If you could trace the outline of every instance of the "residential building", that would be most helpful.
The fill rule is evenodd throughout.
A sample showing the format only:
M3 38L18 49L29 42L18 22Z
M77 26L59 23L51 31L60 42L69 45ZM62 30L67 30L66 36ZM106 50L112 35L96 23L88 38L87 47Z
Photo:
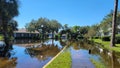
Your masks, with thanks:
M18 31L14 31L14 38L32 38L37 37L38 39L39 35L39 32L35 31L36 32L30 32L28 31L24 28L20 29Z

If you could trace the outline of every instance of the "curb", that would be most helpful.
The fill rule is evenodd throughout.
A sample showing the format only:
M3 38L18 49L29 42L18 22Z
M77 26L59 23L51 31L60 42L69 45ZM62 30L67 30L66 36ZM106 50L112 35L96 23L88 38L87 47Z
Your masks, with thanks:
M47 64L42 67L45 68L55 59L57 58L55 57L57 57L65 50L67 46L65 46L57 55L50 60Z

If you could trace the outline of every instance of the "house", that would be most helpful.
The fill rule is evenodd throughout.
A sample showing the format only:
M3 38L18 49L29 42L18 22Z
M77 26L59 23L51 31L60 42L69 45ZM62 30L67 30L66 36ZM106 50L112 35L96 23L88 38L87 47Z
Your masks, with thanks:
M108 28L106 32L104 32L104 31L101 27L99 31L101 37L102 36L111 36L112 34L112 28ZM117 34L120 34L120 25L118 25L117 28Z
M17 30L19 31L14 31L14 36L15 40L17 38L36 38L34 37L38 38L39 36L39 32L35 31L36 32L29 32L24 28L20 29Z

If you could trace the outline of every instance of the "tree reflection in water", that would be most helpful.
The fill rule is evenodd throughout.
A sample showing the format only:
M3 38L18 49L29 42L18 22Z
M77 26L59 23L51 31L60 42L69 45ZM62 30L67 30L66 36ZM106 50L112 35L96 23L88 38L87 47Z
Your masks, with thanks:
M15 68L17 63L17 58L15 57L11 57L11 55L15 54L10 51L14 48L12 48L12 44L11 41L8 45L4 45L6 46L0 48L0 68Z
M25 49L26 54L28 54L32 57L35 57L40 60L45 60L49 58L47 57L53 57L61 50L58 46L56 43L56 45L52 43L53 44L43 44L39 47L29 47Z
M42 40L38 43L35 39L34 41L30 40L26 40L24 41L23 39L21 43L20 41L22 40L19 40L14 41L14 45L13 47L11 43L11 47L8 47L8 46L1 49L0 50L0 68L20 68L18 67L22 68L20 67L27 68L35 68L33 67L40 68L44 66L42 65L44 65L54 57L63 47L65 43L64 42L60 43L60 42L56 40L52 40L48 39L50 40ZM30 64L29 66L27 65Z

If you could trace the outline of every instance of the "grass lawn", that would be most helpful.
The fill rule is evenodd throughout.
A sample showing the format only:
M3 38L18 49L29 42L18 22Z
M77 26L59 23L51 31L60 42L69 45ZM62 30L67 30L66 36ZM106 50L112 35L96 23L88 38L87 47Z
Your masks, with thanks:
M63 51L63 52L59 54L60 55L56 57L46 68L71 68L71 64L72 60L71 59L71 55L69 50L67 50Z
M92 39L93 41L99 43L103 45L103 48L109 49L117 52L120 52L120 44L116 44L116 46L115 47L111 47L110 45L110 41L103 41L100 39Z

